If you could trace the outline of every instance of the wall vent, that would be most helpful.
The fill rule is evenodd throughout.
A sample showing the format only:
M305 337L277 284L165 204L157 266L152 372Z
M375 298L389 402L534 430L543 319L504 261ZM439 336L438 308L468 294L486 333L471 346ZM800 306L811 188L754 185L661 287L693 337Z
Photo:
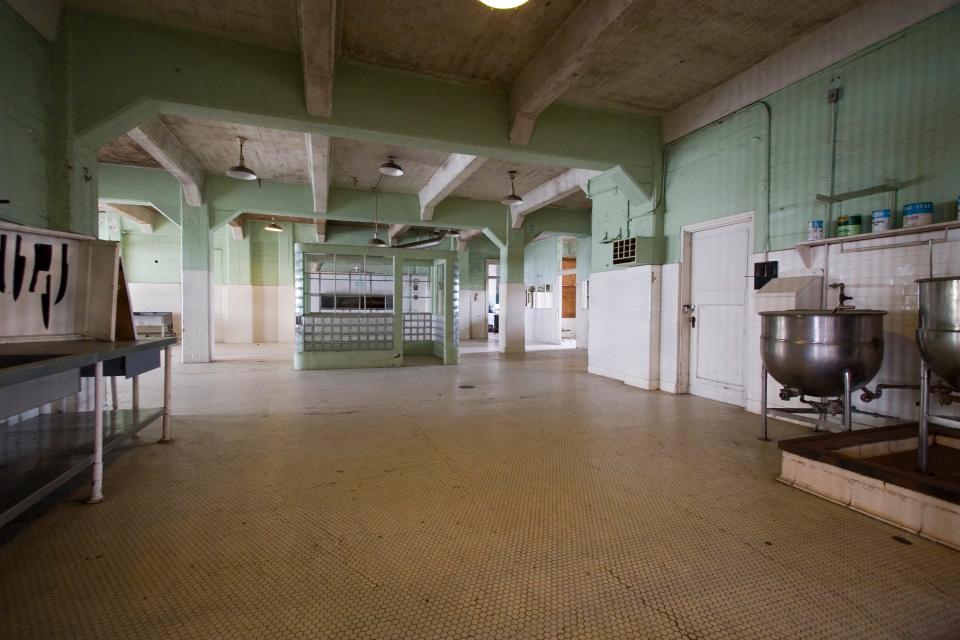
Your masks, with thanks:
M634 237L625 239L614 241L612 245L613 256L612 260L613 264L626 264L635 262L637 253L637 238Z

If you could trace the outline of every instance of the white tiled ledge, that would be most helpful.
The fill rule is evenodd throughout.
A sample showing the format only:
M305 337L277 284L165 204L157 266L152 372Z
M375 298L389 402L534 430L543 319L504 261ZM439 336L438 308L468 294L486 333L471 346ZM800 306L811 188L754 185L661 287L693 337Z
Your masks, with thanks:
M872 240L907 235L915 235L939 231L946 231L951 229L960 228L960 220L951 221L915 227L895 229L883 232L869 233L863 233L851 236L837 237L799 243L794 247L799 250L819 246ZM895 242L885 246L896 246Z

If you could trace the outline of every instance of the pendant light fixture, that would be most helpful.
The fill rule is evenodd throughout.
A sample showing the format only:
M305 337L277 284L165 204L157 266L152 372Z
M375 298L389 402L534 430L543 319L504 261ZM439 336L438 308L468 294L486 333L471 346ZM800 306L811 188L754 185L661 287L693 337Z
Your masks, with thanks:
M496 9L511 9L516 8L526 3L529 0L480 0L481 3L489 7Z
M396 161L396 156L390 155L387 162L383 163L379 168L379 172L384 175L392 177L399 177L404 175L404 170Z
M264 230L274 232L282 232L283 228L276 223L275 216L269 224L265 225Z
M238 136L236 139L239 145L239 160L238 164L229 168L226 172L226 176L239 180L252 181L258 178L255 172L251 169L245 166L244 162L243 149L246 138Z
M509 171L511 190L510 194L504 197L501 201L502 204L510 206L522 204L524 201L520 196L516 195L515 188L515 179L517 172L516 170Z
M387 245L385 241L379 238L378 234L379 226L378 222L379 216L379 192L375 192L375 219L374 236L367 242L368 246L377 247L383 247Z

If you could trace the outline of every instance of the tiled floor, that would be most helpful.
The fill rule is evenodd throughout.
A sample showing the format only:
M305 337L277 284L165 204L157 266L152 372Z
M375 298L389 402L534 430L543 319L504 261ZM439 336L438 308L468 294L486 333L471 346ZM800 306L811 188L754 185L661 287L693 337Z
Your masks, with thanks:
M701 638L960 638L960 554L778 483L777 445L756 441L756 418L714 401L644 392L586 373L583 351L538 352L519 358L487 353L467 355L460 367L294 373L286 346L220 350L221 363L178 367L175 379L175 444L155 445L157 426L107 466L104 504L84 506L82 490L19 529L0 544L0 637L4 638ZM775 423L774 435L800 433L799 428Z

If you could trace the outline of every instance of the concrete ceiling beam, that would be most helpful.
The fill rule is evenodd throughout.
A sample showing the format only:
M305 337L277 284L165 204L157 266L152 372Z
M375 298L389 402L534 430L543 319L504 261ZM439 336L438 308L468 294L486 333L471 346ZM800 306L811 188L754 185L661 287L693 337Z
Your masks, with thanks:
M203 202L204 173L200 162L180 141L158 117L153 119L128 131L128 135L163 167L175 177L181 184L186 202L191 206L201 206Z
M524 203L511 206L512 229L521 229L525 216L533 212L548 206L580 190L588 194L588 182L602 172L582 169L571 169L540 185L522 196Z
M158 213L154 208L148 206L132 204L108 203L100 203L104 208L129 219L137 223L141 231L145 233L152 233L155 227L156 217Z
M401 224L391 224L388 229L388 235L389 239L392 243L395 238L406 231L411 228L411 225Z
M245 227L244 223L245 219L242 214L234 218L228 222L228 227L229 227L232 239L237 240L244 240L244 231Z
M482 166L486 159L472 155L455 153L450 155L444 163L421 190L418 195L420 203L420 217L423 222L432 220L435 207L462 184Z
M298 12L306 107L309 114L317 117L328 118L332 115L334 66L336 55L337 17L337 0L298 0Z
M313 198L314 212L318 214L326 214L328 210L328 203L330 184L331 154L331 140L329 136L318 134L306 133L305 138L307 149L307 160Z
M529 142L539 115L571 87L580 75L588 71L600 47L609 45L638 25L644 16L652 10L657 2L653 0L584 0L565 21L543 48L526 66L511 86L509 98L511 117L510 142L523 146Z
M322 218L314 218L314 227L316 239L317 243L326 243L327 220Z

